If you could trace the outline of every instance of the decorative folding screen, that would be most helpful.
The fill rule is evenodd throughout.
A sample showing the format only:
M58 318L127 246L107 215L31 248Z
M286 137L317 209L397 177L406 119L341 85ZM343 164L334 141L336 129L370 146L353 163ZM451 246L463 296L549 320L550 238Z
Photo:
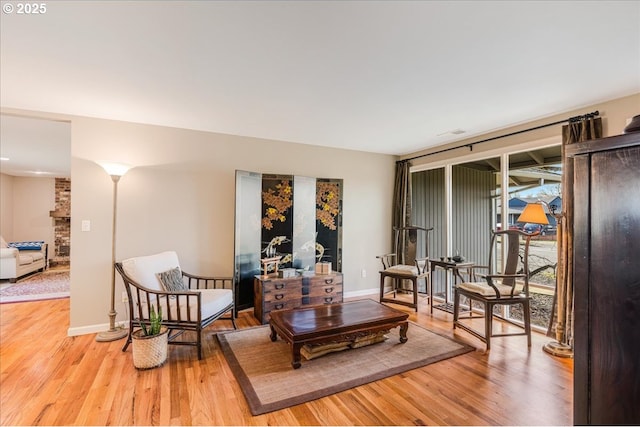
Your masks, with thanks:
M334 271L342 271L341 257L342 193L343 183L341 179L316 178L288 175L263 174L236 170L235 243L236 303L238 309L253 307L253 280L255 275L261 274L261 259L274 252L281 257L280 268L294 268L298 270L314 270L316 261L330 262Z

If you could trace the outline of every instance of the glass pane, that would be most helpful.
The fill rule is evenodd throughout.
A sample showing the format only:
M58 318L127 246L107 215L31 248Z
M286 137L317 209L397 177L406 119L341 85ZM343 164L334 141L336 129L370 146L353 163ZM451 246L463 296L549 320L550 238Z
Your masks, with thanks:
M452 244L450 256L456 261L471 263L477 266L488 266L490 258L489 254L491 237L491 230L495 229L496 207L495 200L500 197L500 158L489 158L452 166ZM474 304L474 308L479 309L483 306ZM467 305L468 301L462 301L462 305ZM485 269L478 273L488 273ZM460 273L464 273L468 270L462 269ZM452 288L449 295L453 295ZM492 261L496 259L494 254ZM450 284L453 287L453 279ZM469 277L463 276L465 280Z
M417 251L416 258L424 257L428 255L434 260L446 255L445 202L445 175L444 168L430 170L417 172L412 174L412 225L420 226L426 228L434 227L429 236L429 254L423 254L425 246L423 233L418 233ZM444 296L445 288L444 278L436 275L432 282L434 287L433 292L437 295ZM418 286L420 292L427 292L426 285L423 280Z
M452 173L452 248L448 256L459 256L463 260L486 266L488 260L488 251L490 244L491 231L494 227L494 207L493 202L499 190L499 174L500 162L499 158L492 158L453 166Z
M510 166L509 173L510 180L509 197L509 223L511 227L516 227L528 232L540 232L538 236L533 237L530 245L529 262L531 306L531 320L533 325L544 329L548 327L552 311L553 295L555 289L556 271L558 257L557 230L557 221L554 212L559 214L562 209L561 186L562 173L561 152L560 146L555 146L529 152L509 155ZM518 218L527 204L542 201L549 225L518 222ZM506 315L510 318L519 321L523 320L521 307L513 306Z
M316 240L316 179L308 177L296 176L293 179L294 183L293 188L293 198L295 202L293 209L292 253L292 260L293 268L310 271L314 271L316 259L316 250L315 246Z
M261 213L262 209L261 202L262 176L258 173L236 171L235 232L235 264L236 286L236 309L241 310L253 306L253 284L254 276L260 274L260 257L261 243L260 236Z

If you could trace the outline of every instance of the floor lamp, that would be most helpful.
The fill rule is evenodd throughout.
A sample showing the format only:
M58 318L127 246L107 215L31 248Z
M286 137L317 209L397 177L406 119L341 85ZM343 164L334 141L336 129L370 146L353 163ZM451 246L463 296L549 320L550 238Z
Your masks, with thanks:
M96 341L103 342L113 341L123 338L128 335L128 330L124 328L116 328L115 321L117 314L115 310L115 273L116 239L117 200L117 188L119 179L132 167L127 165L114 163L99 163L111 177L113 182L113 203L112 226L112 253L110 269L111 273L110 305L109 318L109 330L97 334Z
M557 261L555 287L552 308L552 312L547 335L550 335L556 312L556 306L558 295L558 271L562 254L561 250L562 232L562 220L563 216L562 212L557 212L555 207L543 201L532 203L526 205L524 210L517 220L517 222L532 223L544 225L549 224L543 205L545 206L556 221ZM544 351L554 356L563 357L573 357L573 351L571 347L561 342L559 336L557 341L553 341L548 343L543 346Z

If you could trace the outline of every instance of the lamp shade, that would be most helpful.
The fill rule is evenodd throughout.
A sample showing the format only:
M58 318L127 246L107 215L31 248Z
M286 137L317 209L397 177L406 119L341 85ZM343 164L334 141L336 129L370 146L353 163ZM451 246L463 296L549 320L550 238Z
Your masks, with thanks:
M528 203L519 217L518 216L517 222L528 223L540 224L544 225L548 225L549 223L548 219L544 211L544 206L540 203Z
M132 166L125 164L109 162L101 162L97 163L111 176L123 176L128 170L132 168Z

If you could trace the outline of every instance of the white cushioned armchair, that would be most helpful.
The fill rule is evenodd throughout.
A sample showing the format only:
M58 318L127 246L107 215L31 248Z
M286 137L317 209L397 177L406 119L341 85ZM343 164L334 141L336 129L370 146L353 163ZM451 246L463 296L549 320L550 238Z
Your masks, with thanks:
M176 252L168 251L153 255L130 258L116 264L115 267L123 279L128 298L129 316L129 335L122 350L125 351L131 341L134 328L139 327L141 322L148 326L152 304L157 311L160 307L163 315L163 325L169 328L169 344L197 346L199 360L202 358L202 330L225 314L230 314L226 319L231 320L235 330L235 305L233 277L210 277L198 276L181 271ZM196 341L174 340L185 331L196 331Z

